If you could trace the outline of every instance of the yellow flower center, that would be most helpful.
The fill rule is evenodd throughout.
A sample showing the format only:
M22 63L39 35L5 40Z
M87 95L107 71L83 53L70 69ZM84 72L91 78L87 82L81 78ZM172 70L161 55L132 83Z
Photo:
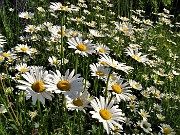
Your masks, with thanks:
M101 71L96 71L96 74L100 76L104 76L104 73Z
M67 6L60 6L60 8L64 10L67 9Z
M29 19L30 18L29 15L25 15L24 18Z
M59 40L59 38L54 38L54 41L58 42Z
M101 48L100 47L99 52L104 53L105 51L105 50Z
M171 133L171 130L167 127L165 127L164 129L163 127L164 133L169 134Z
M80 98L76 98L78 99L74 99L73 102L74 105L78 106L78 107L83 105L83 100Z
M119 85L115 84L111 86L113 91L119 94L122 92L122 89Z
M27 69L25 68L21 68L21 72L23 72L23 73L27 71Z
M135 106L134 104L130 104L129 108L130 106L130 109L134 110Z
M107 120L111 119L111 114L108 110L104 109L101 109L99 112L100 116L105 120Z
M144 122L143 127L147 129L148 128L148 124L146 122L145 124Z
M86 51L87 49L86 45L82 44L78 44L76 48L81 51Z
M64 91L68 91L71 87L70 83L68 81L64 80L60 81L59 81L57 85L57 88L60 90Z
M107 65L105 61L103 61L100 63L104 66L106 66Z
M123 27L122 26L122 30L126 35L127 31L127 28Z
M146 118L147 116L147 114L143 112L141 114L142 117Z
M55 65L59 64L58 63L57 60L54 60L53 63Z
M133 58L138 61L142 59L140 57L136 55L132 55L132 59Z
M0 55L0 61L4 60L3 59L2 55L1 57Z
M29 31L34 31L35 29L36 28L33 27L29 28Z
M160 97L160 94L158 93L154 93L154 96L158 98Z
M81 19L77 17L76 16L76 21L79 22L81 21Z
M67 33L63 30L61 31L60 29L57 33L61 35L65 35Z
M2 56L6 57L6 58L10 56L11 55L7 53L3 53Z
M134 84L131 86L135 89L138 89L139 84Z
M28 49L29 48L23 47L20 49L24 52L26 52Z
M31 87L35 92L40 93L44 91L45 90L44 85L44 83L40 81L36 81L38 82L34 82Z

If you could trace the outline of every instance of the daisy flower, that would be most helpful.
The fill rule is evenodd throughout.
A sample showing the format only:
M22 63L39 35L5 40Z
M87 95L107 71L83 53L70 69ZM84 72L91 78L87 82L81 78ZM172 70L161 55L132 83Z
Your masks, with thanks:
M85 114L85 108L87 107L91 107L88 105L90 102L89 97L90 99L90 93L89 95L88 91L80 92L82 91L71 91L65 96L66 98L66 106L68 110L74 110L78 111L79 110L84 112Z
M34 25L27 25L24 30L25 32L29 32L32 33L36 31L37 31L36 26Z
M111 58L111 57L104 54L102 55L101 55L99 60L101 64L102 63L104 65L114 68L118 70L121 70L127 73L129 73L133 68L129 66L126 66L125 63L120 63L117 61Z
M22 18L29 19L33 18L34 14L35 13L27 12L28 11L19 13L19 17Z
M142 85L134 80L130 79L129 82L130 86L135 89L138 90L142 90Z
M162 131L157 134L159 135L163 135L164 134L171 135L175 135L176 134L172 128L171 129L170 125L166 124L160 124L160 126L159 126L161 130Z
M15 49L14 47L15 52L21 52L29 54L31 54L30 46L29 48L27 45L28 44L17 44L19 45L15 46Z
M139 121L138 124L143 130L145 132L148 134L149 133L152 131L151 126L151 124L147 122L148 121L143 119L140 123Z
M116 27L117 30L122 32L126 35L128 36L132 35L133 32L131 24L127 22L124 22L120 23L122 22L119 23L117 22L115 23Z
M108 55L110 52L109 46L108 48L106 45L99 43L97 44L96 45L96 51L100 54L104 54Z
M106 130L107 134L109 134L111 130L112 130L116 129L114 128L115 126L122 130L123 130L122 124L121 126L119 123L120 122L124 122L125 120L125 114L123 114L121 109L118 109L118 105L114 105L114 100L112 99L108 104L108 100L107 100L103 97L101 95L99 100L96 96L91 102L91 106L93 107L94 111L90 111L91 115L92 113L92 118L98 119L100 123L101 121L103 124L104 129Z
M64 35L62 36L66 35L66 33L65 26L52 26L47 29L51 32L52 35L59 36Z
M56 74L55 72L51 72L51 74L50 74L48 79L47 80L47 85L45 85L47 89L47 91L52 91L56 93L65 93L69 91L79 91L83 90L83 78L80 77L80 74L78 74L74 75L75 70L72 70L72 72L69 72L69 68L65 73L64 77L60 72L59 70L56 70Z
M102 79L108 76L110 72L110 69L101 65L102 64L96 63L97 64L92 63L94 64L90 64L91 76L96 76L99 78L97 79Z
M130 47L127 48L125 53L130 56L134 59L139 62L144 63L148 61L148 58L145 57L148 55L142 55L142 53L137 51L139 50L137 49L135 49L135 50Z
M50 4L51 4L49 8L51 9L49 10L58 11L71 11L71 9L67 6L62 5L62 3L60 2L50 2Z
M7 43L5 39L5 37L0 34L0 48L3 48L3 46L6 42Z
M122 83L125 81L121 78L117 79L119 80L109 81L108 83L108 87L107 89L113 92L111 93L116 96L117 101L120 102L122 100L126 101L130 100L130 96L133 96L129 93L131 93L131 90L128 89L132 88L128 86L129 84L128 82Z
M27 72L29 69L26 63L20 63L16 65L15 68L16 69L20 72L23 73Z
M0 115L2 113L6 113L7 111L4 105L2 104L0 104Z
M56 66L60 64L60 60L56 60L58 59L54 56L50 57L49 56L48 60L51 66Z
M140 111L138 112L143 118L143 119L147 120L148 117L150 117L149 113L144 110L145 109L140 109Z
M94 36L95 37L105 37L105 36L101 31L93 29L89 29L90 34Z
M88 57L88 54L90 54L94 53L95 49L94 44L90 43L93 41L89 40L82 41L82 38L78 37L74 37L72 38L68 38L68 42L67 43L69 44L68 48L71 48L76 49L75 53L78 53L84 56Z
M25 72L22 76L25 80L16 80L22 85L17 85L16 87L21 90L25 90L27 94L26 95L26 99L30 99L28 98L32 97L32 101L35 106L37 100L38 100L43 104L45 104L45 99L52 100L52 96L54 96L50 93L52 92L47 91L44 85L45 83L45 78L47 77L48 73L48 71L44 70L43 67L35 66L31 66L29 72Z

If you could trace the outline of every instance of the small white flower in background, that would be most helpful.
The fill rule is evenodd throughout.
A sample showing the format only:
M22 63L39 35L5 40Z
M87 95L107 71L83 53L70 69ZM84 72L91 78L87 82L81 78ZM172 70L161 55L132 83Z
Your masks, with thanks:
M9 8L9 11L12 12L15 10L13 8Z
M92 118L94 118L100 120L98 121L103 123L103 126L107 133L108 134L111 132L109 131L113 131L117 128L114 127L116 127L122 131L123 129L122 125L120 124L119 123L119 122L123 122L124 124L125 120L125 114L123 114L121 109L118 109L118 105L114 105L114 99L112 99L109 103L109 100L104 98L105 97L100 96L100 98L99 100L96 96L91 102L91 106L93 107L94 111L90 111L90 114L92 114Z
M19 17L22 18L29 19L33 18L34 14L35 13L27 12L28 11L19 13Z
M137 123L143 130L144 132L149 133L152 131L151 126L151 124L146 121L148 120L143 119L142 121Z
M45 12L45 9L41 7L37 7L37 10L41 12Z
M56 11L72 11L70 10L72 9L67 6L62 5L62 3L60 2L50 2L50 4L51 4L49 8L51 9L49 10Z
M34 25L27 25L24 30L25 32L29 32L32 33L37 31L36 26Z
M7 111L4 105L2 104L0 104L0 115L2 113L6 113Z
M49 56L48 60L50 64L50 65L54 66L58 66L60 64L60 60L59 60L54 56L50 57Z
M135 89L138 90L142 90L142 85L138 82L137 82L134 80L130 79L129 82L130 86Z
M37 110L34 111L29 113L29 114L31 118L31 120L35 117L37 116Z
M177 133L173 131L175 130L172 129L170 125L166 124L160 124L159 128L162 130L157 134L160 135L164 135L165 134L170 135L174 135Z
M89 29L90 34L91 34L95 37L105 37L105 36L101 31L93 29Z
M138 112L142 117L143 119L147 120L148 117L150 117L149 113L143 109L139 109L141 110Z
M20 64L16 64L15 69L17 69L19 72L24 73L28 71L29 70L27 64L25 63L18 63Z
M133 68L129 66L126 66L125 63L120 63L117 61L111 58L111 57L104 54L100 56L100 59L98 59L100 63L104 65L104 66L108 66L116 69L119 70L123 71L127 73L131 72L131 71Z
M125 53L130 56L134 59L139 62L144 63L148 62L149 60L147 57L147 55L142 55L142 53L137 51L139 50L137 49L135 49L135 50L130 47L128 47L127 49L126 47L126 52Z

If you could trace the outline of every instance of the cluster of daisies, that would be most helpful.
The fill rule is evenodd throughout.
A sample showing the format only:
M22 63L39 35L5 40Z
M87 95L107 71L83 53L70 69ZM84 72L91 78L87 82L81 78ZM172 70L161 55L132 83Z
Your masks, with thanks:
M107 134L117 134L126 133L126 129L133 128L147 134L152 134L157 131L160 134L175 134L174 130L165 121L166 117L163 115L165 110L159 103L162 99L172 98L178 100L180 99L178 96L162 92L154 86L143 86L141 83L130 77L137 68L130 66L131 61L136 64L142 64L142 67L153 69L151 76L144 74L142 76L147 83L152 78L154 85L164 85L163 81L158 79L161 77L167 77L171 82L174 77L179 75L178 69L174 65L168 74L164 69L158 67L166 62L154 53L159 49L154 46L150 46L144 54L144 43L138 41L148 39L148 32L154 26L151 20L142 18L144 11L140 10L132 11L135 15L132 15L131 19L124 17L118 17L119 21L110 20L111 26L105 23L98 22L97 20L104 19L108 16L103 15L103 6L97 6L103 4L110 8L113 6L109 0L104 0L92 1L95 6L91 9L99 11L95 16L96 20L87 20L88 16L94 16L93 12L88 10L88 6L84 0L79 0L77 5L70 4L64 5L60 2L51 2L48 11L42 7L37 8L38 11L44 18L48 12L56 20L60 15L61 19L61 25L57 25L47 21L37 25L31 24L27 24L23 30L24 36L19 37L19 44L7 51L3 50L6 43L5 37L0 35L0 63L6 65L9 71L15 73L10 77L5 73L1 73L0 78L4 79L8 78L15 82L16 86L13 90L23 90L26 100L32 99L32 104L35 105L39 102L46 106L45 100L55 101L55 95L62 95L67 111L83 111L85 114L90 113L92 117L102 123ZM78 74L79 70L67 66L69 62L73 63L72 59L67 56L73 56L77 59L81 58L84 60L89 59L88 65L86 65L90 72L86 73L89 78L82 76ZM47 61L52 70L47 70L46 66L37 66L30 64L32 60L37 58L36 55L42 53L41 48L44 51L53 52L53 56L48 56ZM164 13L158 14L159 18L158 25L169 25L173 27L170 21L170 16L168 10L164 8ZM20 18L28 20L34 19L34 13L28 12L22 12L18 14ZM175 60L179 57L168 47L169 57ZM1 103L0 114L7 113L7 108ZM37 116L37 111L29 113L32 119ZM128 58L130 62L121 61L121 55ZM107 39L116 45L107 44L102 42ZM150 122L155 119L159 123L157 126ZM78 30L82 27L86 27L85 32ZM115 13L111 11L109 15L115 17ZM176 44L174 41L168 40L166 41L172 44ZM61 71L62 66L66 68L65 72ZM35 48L40 43L43 47ZM80 64L81 60L79 63L75 63L75 68ZM83 15L79 16L78 14L81 10ZM159 128L154 131L155 125ZM90 87L93 82L94 88ZM179 37L180 35L176 34L173 35ZM141 95L143 100L140 99L139 95ZM164 35L159 35L160 39ZM174 63L169 62L169 66ZM122 108L122 103L126 107ZM69 26L75 26L75 29ZM143 101L147 101L148 105ZM110 31L110 26L113 31ZM94 59L90 60L91 56ZM98 25L99 29L96 29Z

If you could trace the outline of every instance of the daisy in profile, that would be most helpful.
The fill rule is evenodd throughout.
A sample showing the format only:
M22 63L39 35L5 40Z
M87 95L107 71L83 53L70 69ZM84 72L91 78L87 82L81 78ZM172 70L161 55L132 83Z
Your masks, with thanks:
M95 37L105 37L105 36L101 31L93 29L89 29L90 34L91 34Z
M111 58L111 57L104 54L100 56L100 59L98 59L100 63L102 63L104 65L114 68L118 70L125 71L123 72L129 73L133 68L129 66L126 66L125 63L120 63L117 61Z
M109 134L111 130L114 131L116 127L122 131L123 129L122 125L119 124L119 122L125 122L125 114L123 114L121 109L118 109L118 105L114 105L114 100L112 99L109 103L108 100L101 96L100 95L100 99L99 100L96 96L91 102L91 106L93 107L94 111L90 111L90 114L92 114L92 118L98 119L100 123L101 121L103 124L104 129L106 130L107 134Z
M58 11L71 11L71 9L67 6L62 5L62 3L60 2L50 2L50 4L51 4L49 8L51 9L49 10Z
M71 73L69 70L69 68L65 73L65 75L62 75L59 70L56 70L56 72L51 72L51 75L50 73L49 77L46 82L48 84L44 86L47 88L47 91L52 91L56 93L65 93L69 91L79 91L83 90L83 78L79 76L81 75L79 74L74 75L75 71L73 69Z
M7 43L4 36L0 34L0 46L0 50L3 50L1 48L3 48L3 46L6 42Z
M58 66L60 64L60 60L59 60L54 56L50 57L49 56L48 60L51 66Z
M96 45L96 49L97 53L102 54L106 54L107 56L110 52L109 46L108 48L106 45L99 43Z
M26 99L30 99L28 98L32 97L32 103L35 105L38 99L42 104L45 104L45 99L52 100L52 96L51 92L47 91L44 85L45 83L45 78L47 77L48 73L48 71L44 70L44 68L43 67L35 66L31 66L29 72L25 72L22 76L25 80L16 80L21 84L16 86L16 87L21 90L25 90L27 94L26 95Z
M29 69L26 63L20 63L16 65L15 68L16 69L20 72L23 73L27 72Z
M98 63L94 64L95 63L91 64L90 63L91 76L97 76L99 80L100 79L104 79L106 77L107 79L108 74L109 76L110 70L108 67L105 67Z
M160 124L160 126L159 126L161 130L158 134L159 135L165 135L163 134L170 135L174 135L177 133L175 132L174 131L170 126L171 125L165 124Z
M142 90L142 85L138 82L137 82L134 80L130 79L129 82L130 86L135 89L138 90Z
M35 13L27 12L28 11L19 13L19 17L22 18L29 19L33 18L34 14Z
M151 126L151 124L147 122L148 121L144 119L140 122L138 122L138 124L143 130L145 132L148 134L149 133L152 131Z
M117 79L119 80L109 81L108 83L108 87L107 89L111 91L112 91L112 93L116 98L119 103L121 100L127 101L130 100L130 96L133 96L130 94L131 92L130 88L132 87L127 86L130 84L127 82L123 82L125 81L121 78Z
M78 91L71 91L67 94L66 94L65 98L66 96L66 106L68 110L74 110L79 111L77 110L82 111L85 113L86 112L85 109L86 107L90 107L89 102L90 104L90 93L89 95L88 91L85 90L84 92Z
M125 53L130 56L137 61L143 63L145 63L149 61L149 60L146 56L148 55L142 55L142 53L137 51L139 50L137 49L133 49L130 47L127 48Z
M68 48L72 48L77 50L74 52L82 55L88 57L88 54L91 54L95 52L95 49L94 44L90 43L92 42L91 40L87 40L83 41L81 37L75 37L71 38L68 38L68 42L67 43L69 44Z
M51 32L52 35L58 36L62 36L66 35L67 31L66 33L66 29L65 26L52 26L47 29Z

